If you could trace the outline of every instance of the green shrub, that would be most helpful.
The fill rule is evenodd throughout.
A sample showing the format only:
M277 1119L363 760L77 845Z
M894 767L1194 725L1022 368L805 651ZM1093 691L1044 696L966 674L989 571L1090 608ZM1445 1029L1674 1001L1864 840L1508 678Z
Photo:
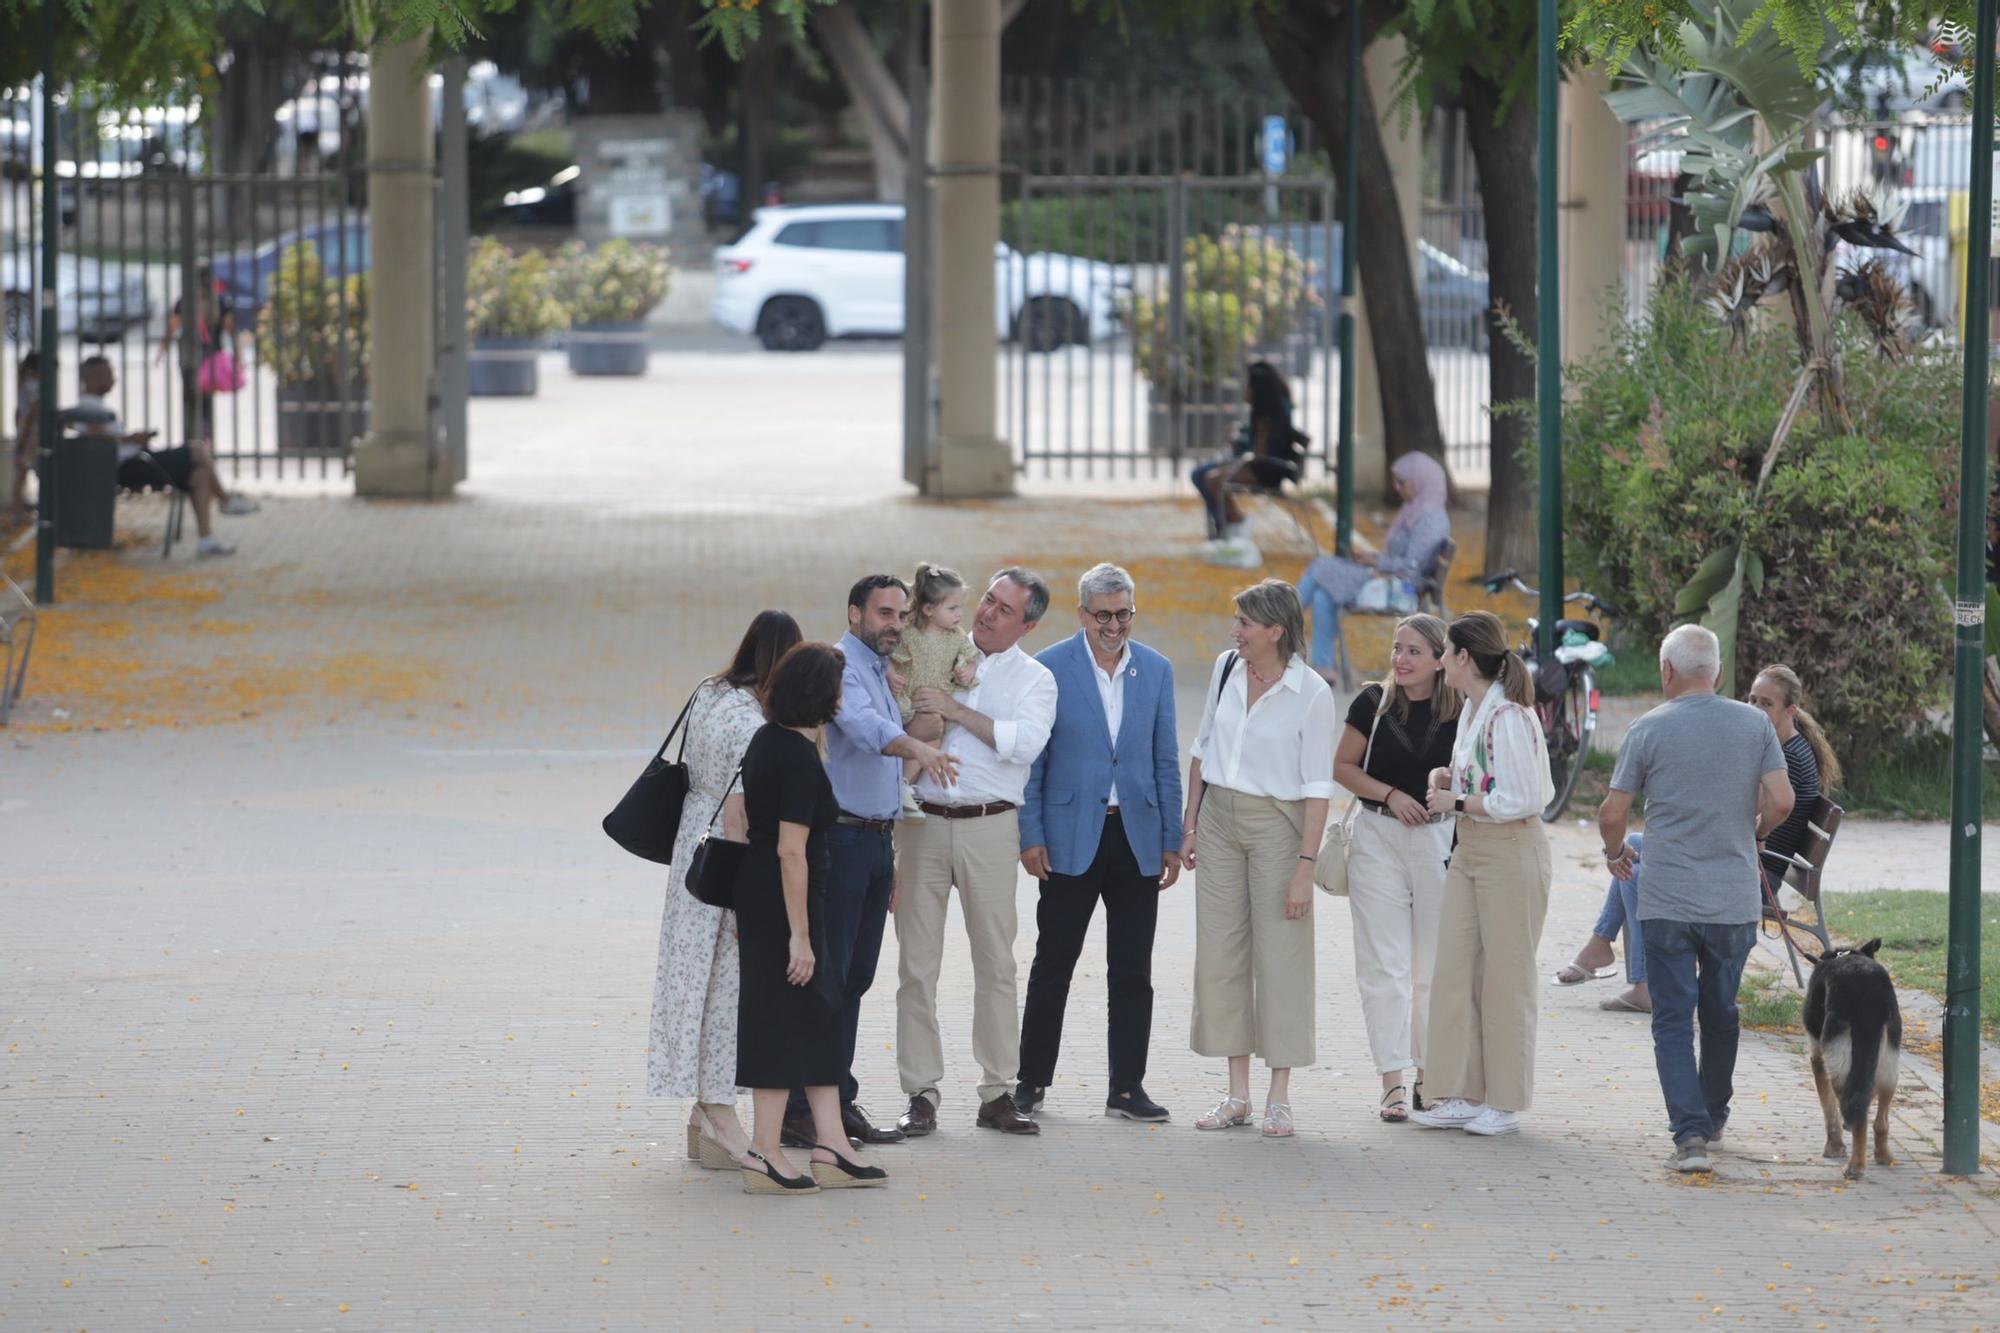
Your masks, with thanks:
M1691 290L1670 285L1657 292L1647 314L1600 354L1567 367L1572 399L1564 414L1565 502L1577 553L1592 587L1622 607L1627 628L1652 643L1675 623L1674 600L1709 552L1743 534L1764 562L1763 582L1746 588L1739 630L1737 695L1761 664L1784 660L1802 674L1812 708L1843 758L1865 764L1941 702L1951 647L1944 583L1954 546L1957 413L1958 368L1948 351L1896 361L1879 356L1854 318L1841 318L1853 434L1827 438L1810 408L1797 420L1761 503L1751 497L1757 472L1797 372L1798 347L1787 324L1771 319L1736 343Z
M362 272L342 280L326 275L314 242L300 242L282 250L257 326L259 354L286 386L368 383L368 276Z
M1006 202L1001 209L1001 238L1011 247L1025 254L1055 252L1116 264L1164 262L1168 247L1168 222L1158 193L1118 190L1075 197L1044 197Z
M543 252L530 249L517 255L492 237L482 237L474 245L467 262L467 330L474 336L509 337L538 337L568 324L569 313L557 294L557 271Z
M1138 297L1133 305L1132 325L1140 371L1156 389L1176 384L1210 386L1240 377L1244 363L1300 326L1308 310L1325 304L1312 278L1316 268L1283 242L1259 230L1231 225L1218 236L1190 236L1184 244L1184 280L1186 295L1182 336L1176 341L1170 330L1170 302L1165 291Z
M568 242L558 251L557 275L561 290L566 294L571 321L578 326L640 322L666 298L670 279L668 252L662 247L613 238L592 249L577 241Z

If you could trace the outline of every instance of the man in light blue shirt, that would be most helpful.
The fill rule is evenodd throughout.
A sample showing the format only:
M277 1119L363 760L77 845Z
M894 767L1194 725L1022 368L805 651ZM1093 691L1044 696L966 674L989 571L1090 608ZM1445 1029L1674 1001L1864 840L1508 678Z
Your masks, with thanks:
M873 983L895 884L895 823L902 811L903 759L914 759L945 781L957 765L936 747L905 733L890 685L886 658L900 643L909 606L908 585L892 575L876 574L857 581L850 591L847 611L848 631L837 644L845 656L842 703L827 731L825 767L841 814L827 838L829 863L824 906L827 957L817 960L821 974L840 991L847 1074L841 1084L842 1117L849 1136L864 1144L896 1143L905 1137L894 1125L875 1126L855 1102L859 1087L852 1070L861 1000ZM786 1116L786 1144L809 1147L816 1139L802 1090L794 1088Z

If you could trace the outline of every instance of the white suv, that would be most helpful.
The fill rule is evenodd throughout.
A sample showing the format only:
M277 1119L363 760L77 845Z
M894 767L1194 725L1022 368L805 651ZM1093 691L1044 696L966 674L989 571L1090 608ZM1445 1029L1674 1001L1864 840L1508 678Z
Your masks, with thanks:
M771 351L812 351L831 336L900 336L904 329L904 208L893 203L769 207L758 210L747 234L714 255L718 279L711 317L719 327L756 336ZM1129 273L1086 258L1046 253L1025 257L1002 243L995 254L996 333L1039 352L1106 339L1118 332L1118 300L1130 287Z

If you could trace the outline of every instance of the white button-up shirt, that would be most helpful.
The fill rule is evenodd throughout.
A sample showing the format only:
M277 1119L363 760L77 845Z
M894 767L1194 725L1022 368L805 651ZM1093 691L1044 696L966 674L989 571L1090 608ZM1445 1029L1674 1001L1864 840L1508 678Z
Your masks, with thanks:
M1107 721L1109 735L1114 747L1121 730L1125 680L1130 668L1132 654L1129 641L1123 647L1120 658L1108 675L1101 667L1095 655L1091 655L1091 669ZM1114 776L1108 791L1107 805L1114 807L1120 804Z
M942 805L977 805L1003 801L1020 804L1031 769L1050 737L1057 709L1057 684L1049 669L1016 646L980 660L974 687L954 693L954 698L993 721L994 745L990 747L961 725L948 724L941 748L959 761L958 779L951 787L942 787L926 772L913 786L919 799Z
M1532 712L1505 699L1505 689L1495 681L1476 702L1469 700L1461 715L1453 757L1453 791L1460 796L1482 794L1485 813L1458 817L1492 823L1515 822L1538 816L1554 797L1553 779L1540 726Z
M1331 688L1298 655L1293 656L1280 678L1252 706L1248 702L1249 671L1239 657L1225 684L1221 675L1231 655L1227 652L1217 659L1208 685L1200 730L1190 753L1201 761L1203 781L1242 793L1290 801L1318 798L1332 799L1335 794L1333 768L1338 718Z

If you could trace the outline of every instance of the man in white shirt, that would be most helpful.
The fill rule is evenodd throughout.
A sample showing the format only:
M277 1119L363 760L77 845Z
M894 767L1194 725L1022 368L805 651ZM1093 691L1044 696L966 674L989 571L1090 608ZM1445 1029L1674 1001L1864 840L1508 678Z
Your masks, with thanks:
M1015 960L1017 861L1020 851L1018 813L1031 769L1050 736L1058 703L1053 673L1017 646L1047 611L1047 583L1029 570L1009 567L994 575L973 616L972 641L983 656L969 691L918 690L913 701L919 713L937 713L946 723L941 749L958 764L957 780L946 787L927 774L914 787L925 820L901 825L899 878L894 909L899 950L898 1071L911 1105L898 1124L912 1138L934 1131L944 1064L935 1003L950 889L957 886L972 952L975 983L973 1053L981 1069L979 1125L1007 1133L1036 1134L1039 1128L1011 1097L1020 1059Z

